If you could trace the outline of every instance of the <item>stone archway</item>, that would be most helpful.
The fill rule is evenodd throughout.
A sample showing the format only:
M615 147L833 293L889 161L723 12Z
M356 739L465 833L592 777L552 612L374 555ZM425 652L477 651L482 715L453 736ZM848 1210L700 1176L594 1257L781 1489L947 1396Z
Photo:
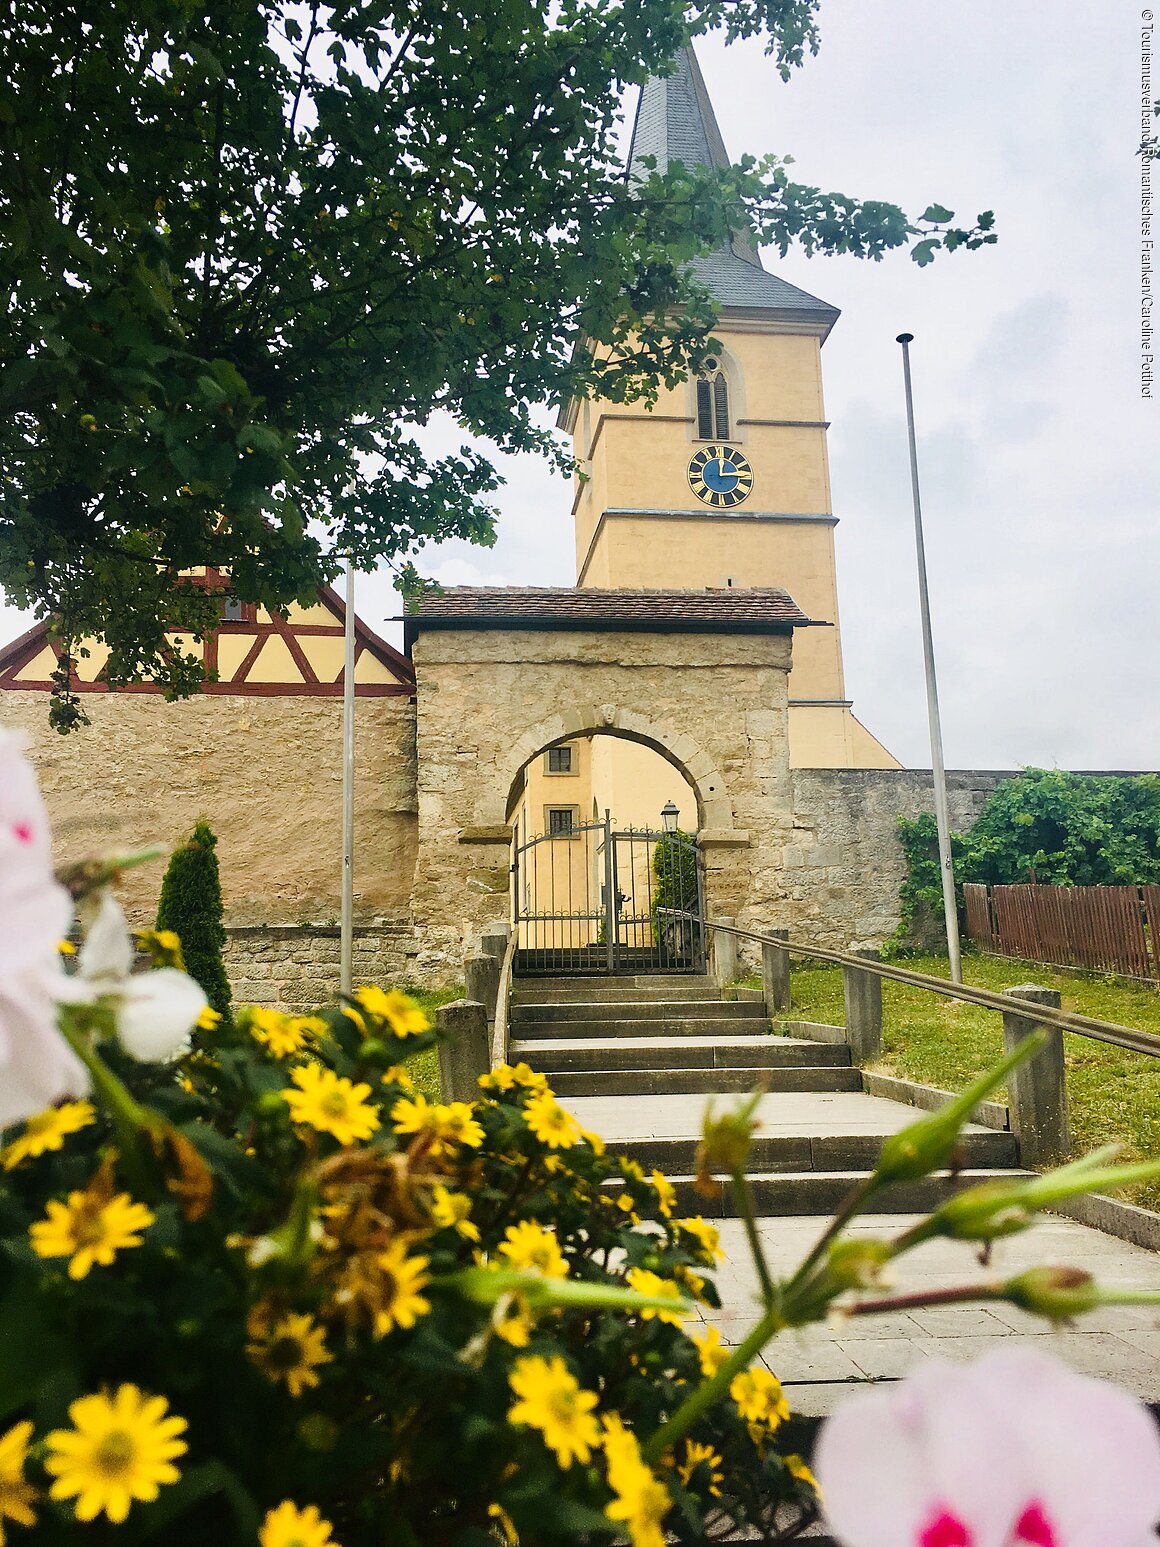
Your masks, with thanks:
M781 593L462 590L427 601L407 624L416 677L418 852L412 903L424 958L434 966L456 963L468 938L485 924L509 916L511 831L507 821L511 794L528 762L549 746L590 733L611 735L645 744L679 770L697 796L698 838L705 856L707 900L711 915L770 919L782 896L783 864L793 825L788 753L788 682L793 622L802 618Z
M476 811L481 824L508 821L524 772L531 761L552 745L584 735L608 735L644 745L669 762L691 786L697 800L697 828L724 835L735 831L733 808L725 778L708 753L688 734L624 706L576 704L527 728L514 745L507 766L501 770L496 792L487 792Z

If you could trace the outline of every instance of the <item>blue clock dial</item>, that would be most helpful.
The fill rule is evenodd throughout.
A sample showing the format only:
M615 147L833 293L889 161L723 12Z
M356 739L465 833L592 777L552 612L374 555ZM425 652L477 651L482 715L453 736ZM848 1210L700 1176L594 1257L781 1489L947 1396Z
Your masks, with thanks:
M699 449L690 460L688 468L688 479L691 490L703 503L715 509L729 509L743 502L753 489L753 472L746 458L735 447L711 445Z

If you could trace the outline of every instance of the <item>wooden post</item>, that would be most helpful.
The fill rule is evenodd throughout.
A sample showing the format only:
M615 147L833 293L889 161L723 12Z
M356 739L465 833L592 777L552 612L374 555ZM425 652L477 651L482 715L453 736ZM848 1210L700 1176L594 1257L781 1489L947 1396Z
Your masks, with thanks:
M721 986L736 981L738 974L738 960L737 937L720 929L714 928L713 939L713 958L714 974ZM731 927L735 924L733 917L724 917L715 922Z
M851 1050L852 1061L858 1065L872 1062L881 1056L883 1020L882 1001L882 981L879 976L851 966L843 966L843 974L847 1041ZM875 950L861 950L854 953L868 960L879 961L879 952Z
M1063 1161L1071 1151L1062 1032L1058 1027L1043 1027L1049 1037L1045 1046L1013 1070L1009 1078L1011 1128L1018 1135L1022 1162L1032 1167ZM1012 1051L1028 1036L1039 1029L1041 1023L1013 1011L1002 1016L1005 1051ZM1059 1009L1061 1001L1059 992L1028 983L1005 990L1004 995Z
M437 1048L444 1101L473 1101L479 1096L477 1079L490 1070L490 1050L486 1010L483 1004L467 1000L460 1000L437 1008L435 1013L437 1029L441 1038Z
M481 954L466 958L464 964L465 996L468 1001L480 1002L484 1005L489 1023L495 1020L501 965L501 960L490 954Z
M764 995L767 1012L772 1016L774 1012L789 1009L791 1002L789 952L768 940L762 943L762 970ZM788 930L774 930L769 932L775 939L787 940Z

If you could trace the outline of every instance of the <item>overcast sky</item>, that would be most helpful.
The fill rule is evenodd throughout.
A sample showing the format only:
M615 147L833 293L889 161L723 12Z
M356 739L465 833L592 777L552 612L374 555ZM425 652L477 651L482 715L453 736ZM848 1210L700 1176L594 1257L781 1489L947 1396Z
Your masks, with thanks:
M758 44L698 43L698 53L729 153L793 154L798 179L865 198L892 199L914 214L939 201L970 224L978 210L994 208L1000 244L976 253L943 256L921 271L902 253L877 263L766 254L766 266L842 310L823 352L847 685L857 715L908 765L929 767L898 332L915 334L911 348L932 607L947 762L952 767L1160 768L1160 647L1157 642L1160 403L1140 398L1140 5L1133 0L938 0L822 0L822 51L784 86ZM575 580L569 489L534 459L506 460L499 545L485 552L457 543L426 555L425 569L445 583L570 584ZM385 579L361 578L357 609L373 628L398 608ZM27 626L17 613L0 609L0 637Z

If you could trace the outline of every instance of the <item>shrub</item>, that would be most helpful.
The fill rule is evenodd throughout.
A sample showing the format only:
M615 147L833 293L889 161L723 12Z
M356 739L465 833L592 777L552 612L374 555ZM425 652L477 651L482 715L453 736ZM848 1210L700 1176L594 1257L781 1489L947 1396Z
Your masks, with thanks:
M222 955L226 937L222 923L223 909L218 860L216 854L217 837L203 819L197 823L189 840L173 853L163 881L156 922L158 931L171 931L179 937L186 971L203 987L212 1008L223 1017L229 1013L231 993Z

